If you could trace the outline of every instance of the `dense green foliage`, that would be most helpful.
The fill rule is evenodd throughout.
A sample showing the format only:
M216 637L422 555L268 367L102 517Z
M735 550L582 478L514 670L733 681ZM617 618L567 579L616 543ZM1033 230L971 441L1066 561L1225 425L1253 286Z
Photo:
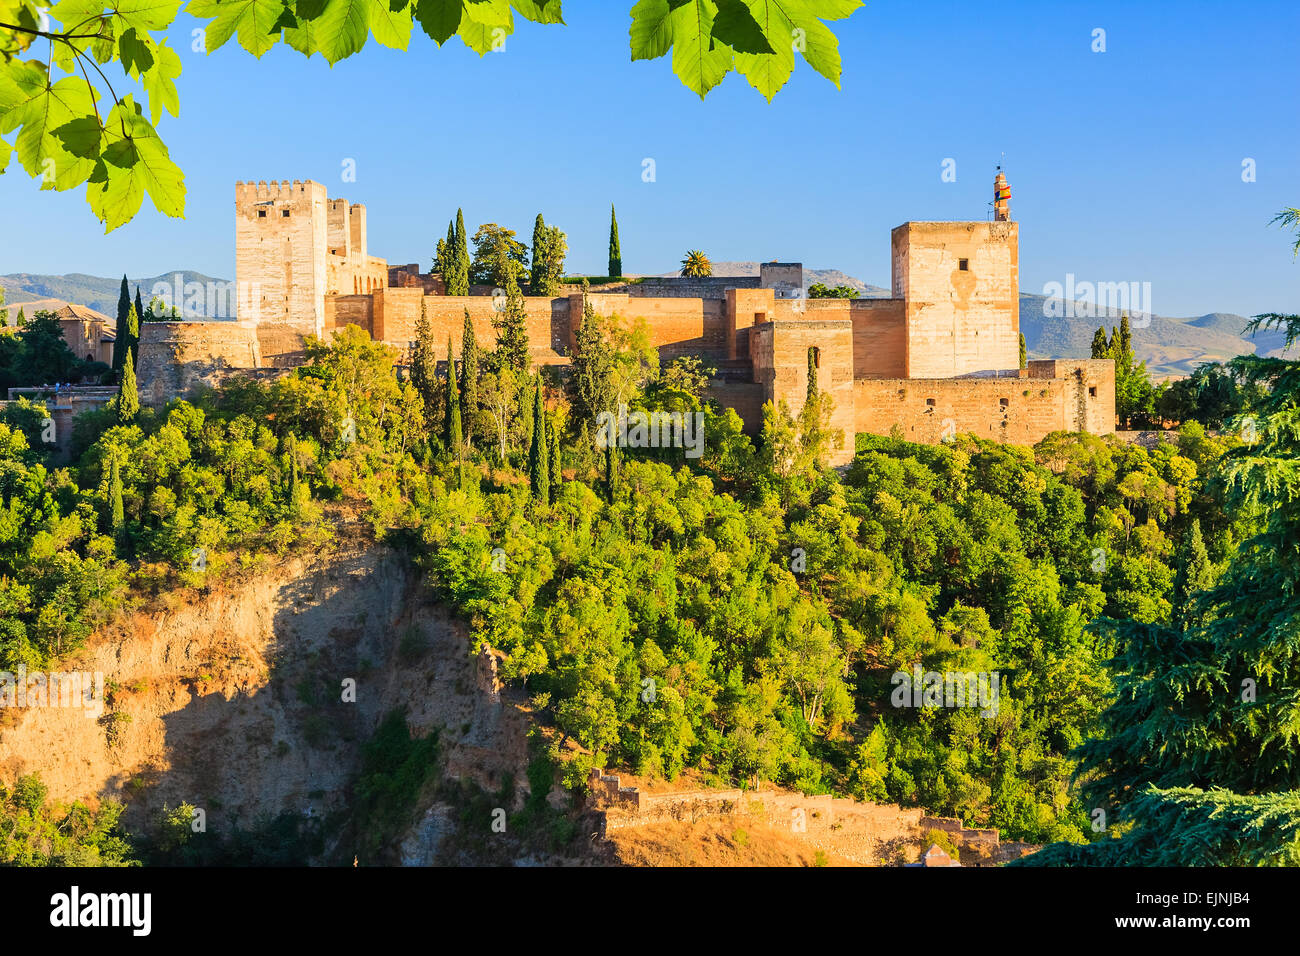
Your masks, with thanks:
M11 787L0 786L0 866L50 866L115 867L135 864L132 849L120 830L118 822L124 807L119 803L105 801L94 811L79 803L64 807L47 801L47 789L36 775L19 776Z

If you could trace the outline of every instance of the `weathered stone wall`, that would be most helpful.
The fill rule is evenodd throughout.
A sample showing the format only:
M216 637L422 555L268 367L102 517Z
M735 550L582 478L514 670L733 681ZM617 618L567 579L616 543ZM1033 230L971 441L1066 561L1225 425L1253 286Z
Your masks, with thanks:
M908 362L905 378L943 378L988 371L1014 370L1019 366L1018 311L1018 224L1013 222L909 222L894 229L891 235L893 266L893 298L905 300Z
M975 377L956 379L886 379L858 380L854 382L855 431L889 435L896 425L906 440L922 443L935 443L957 434L972 433L984 439L1030 445L1054 431L1088 431L1096 435L1114 432L1114 406L1113 363L1102 361L1063 363L1073 368L1060 368L1061 377L1045 378L1026 373L998 378ZM1054 363L1044 363L1043 371L1058 372Z
M301 334L321 334L324 309L323 298L326 290L327 198L325 187L317 182L297 181L290 182L236 183L235 221L239 320L287 326Z
M158 408L173 398L191 396L202 387L216 387L232 374L259 369L261 365L259 329L247 322L145 322L140 325L140 355L137 365L137 381L141 404Z
M693 278L671 277L647 277L628 285L628 294L634 297L723 299L728 289L755 289L761 286L760 277L707 277Z

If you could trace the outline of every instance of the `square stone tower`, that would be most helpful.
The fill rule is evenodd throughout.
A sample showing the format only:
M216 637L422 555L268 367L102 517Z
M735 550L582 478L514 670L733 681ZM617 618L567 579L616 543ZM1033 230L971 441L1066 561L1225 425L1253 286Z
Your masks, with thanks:
M252 322L270 338L284 338L286 344L307 334L321 336L324 325L324 299L328 279L326 255L330 221L327 215L327 190L320 182L296 181L236 183L236 268L239 320ZM269 360L281 350L273 346L265 356Z
M1019 366L1018 223L1010 221L978 222L908 222L892 230L892 298L904 300L907 378L945 378L980 374L1015 373Z

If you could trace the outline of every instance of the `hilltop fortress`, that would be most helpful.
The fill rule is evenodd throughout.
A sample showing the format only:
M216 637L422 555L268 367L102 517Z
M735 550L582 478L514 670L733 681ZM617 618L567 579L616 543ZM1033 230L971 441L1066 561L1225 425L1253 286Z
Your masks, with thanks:
M821 389L834 397L833 428L844 436L835 464L852 460L855 432L889 433L896 427L910 441L933 443L966 432L995 441L1032 444L1055 430L1109 433L1115 430L1115 376L1111 360L1045 360L1019 368L1018 228L1000 191L993 221L908 222L892 230L892 296L873 299L807 299L799 263L765 263L759 277L653 278L593 290L588 298L598 314L643 321L663 361L694 354L716 369L708 395L739 414L749 431L758 431L764 402L784 400L796 415L805 401L810 357ZM351 323L407 355L423 305L437 343L450 339L459 351L465 312L469 311L480 343L494 342L492 289L474 287L468 297L446 296L440 276L421 273L417 265L393 266L367 253L366 207L327 197L326 187L313 181L236 183L235 219L238 321L151 322L142 324L138 375L142 401L156 406L237 374L272 375L302 363L305 335L324 337ZM566 365L571 359L584 301L576 287L569 296L525 298L532 359L539 365Z

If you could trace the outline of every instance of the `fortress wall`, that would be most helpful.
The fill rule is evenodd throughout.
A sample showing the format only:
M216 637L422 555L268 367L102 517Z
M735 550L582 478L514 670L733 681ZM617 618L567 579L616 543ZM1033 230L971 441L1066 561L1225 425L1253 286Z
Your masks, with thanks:
M672 296L657 298L631 296L626 294L593 293L588 297L592 308L601 316L617 316L626 322L645 321L651 344L659 349L661 361L665 363L684 355L696 355L705 360L721 360L727 358L723 300ZM573 296L575 315L581 316L581 295Z
M850 301L849 316L853 324L853 365L855 378L904 378L907 361L907 334L904 302L891 299L864 299Z
M496 314L492 297L424 295L421 288L390 289L365 298L373 299L373 337L404 350L415 340L422 302L436 346L442 351L449 336L458 355L462 347L465 311L469 311L479 347L490 351L497 337L492 321ZM525 297L526 325L534 363L562 363L572 350L569 320L570 300L561 298Z
M903 439L920 443L938 443L947 435L970 433L988 440L1032 445L1053 431L1074 430L1077 390L1070 379L1055 379L1006 377L953 379L883 379L859 380L854 383L855 431L888 435L896 424L901 426Z
M1109 434L1115 432L1116 422L1115 395L1115 371L1113 359L1095 360L1036 360L1028 363L1030 378L1047 378L1064 380L1069 383L1066 392L1066 413L1067 429L1075 431L1086 431L1093 434Z
M358 326L374 337L374 297L367 295L354 295L352 296L328 296L325 301L325 328L327 332L339 329L349 324Z
M137 369L138 389L142 405L159 407L174 398L187 396L204 387L215 387L233 373L257 369L261 366L258 332L249 322L145 322L140 325L140 353Z

